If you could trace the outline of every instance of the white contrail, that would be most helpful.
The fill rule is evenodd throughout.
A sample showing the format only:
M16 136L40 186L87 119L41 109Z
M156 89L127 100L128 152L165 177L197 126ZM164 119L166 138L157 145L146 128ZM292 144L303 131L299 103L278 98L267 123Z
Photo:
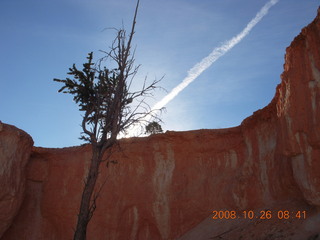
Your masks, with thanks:
M230 50L241 41L244 37L248 35L254 26L261 21L261 20L268 12L271 7L276 4L280 0L271 0L262 7L262 8L256 15L239 34L234 37L220 46L214 49L210 54L195 65L189 70L186 78L161 100L152 107L153 110L161 109L172 100L185 88L192 82L204 71L208 68L216 61Z
M216 61L230 50L241 41L244 37L248 35L255 25L260 22L262 18L266 15L271 7L276 4L280 0L271 0L267 3L266 3L256 15L239 34L234 37L228 41L227 41L220 46L215 48L209 55L196 64L189 70L186 78L184 78L182 82L173 89L161 100L152 107L152 110L155 111L162 108L166 105L172 100L185 88L192 82L204 71L208 68ZM133 126L129 131L128 137L136 134L139 130L139 126ZM153 117L149 115L144 119L148 121Z

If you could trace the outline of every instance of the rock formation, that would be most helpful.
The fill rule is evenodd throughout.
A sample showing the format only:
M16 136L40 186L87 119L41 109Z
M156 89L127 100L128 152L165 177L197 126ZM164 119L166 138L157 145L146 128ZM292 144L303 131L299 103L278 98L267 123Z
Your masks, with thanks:
M10 226L24 199L24 194L26 186L26 166L29 159L33 144L32 138L24 132L12 126L3 124L0 122L0 182L1 186L0 191L0 237Z
M320 34L320 10L316 19L297 36L287 50L281 84L277 88L275 96L268 106L244 120L240 126L228 129L210 130L198 130L186 132L169 132L144 138L135 138L121 140L112 157L115 163L108 166L102 166L98 187L102 187L101 195L97 201L97 209L88 227L88 239L107 239L111 240L132 239L142 240L147 239L225 239L306 239L320 235ZM31 139L11 127L4 124L5 134L0 130L0 151L5 151L0 156L1 165L0 180L3 187L0 191L0 209L9 213L5 216L0 215L0 235L10 226L2 236L1 240L34 239L63 240L72 238L84 180L91 154L89 145L60 149L33 148L26 170L24 167L30 152ZM268 220L258 219L212 219L214 210L254 211L257 215L262 211L272 211L272 218ZM290 211L291 219L278 219L277 212L286 210ZM298 211L306 211L307 215L306 219L299 219L295 216ZM12 224L12 219L16 214L22 199L23 203ZM8 201L14 203L7 212ZM26 180L26 192L22 189ZM8 168L14 164L19 167Z

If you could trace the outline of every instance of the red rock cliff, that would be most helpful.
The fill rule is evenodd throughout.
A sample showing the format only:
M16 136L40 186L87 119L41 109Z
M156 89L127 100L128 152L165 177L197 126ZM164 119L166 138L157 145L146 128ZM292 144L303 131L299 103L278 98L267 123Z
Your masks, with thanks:
M0 182L1 186L0 191L0 237L9 228L23 201L26 185L26 166L28 162L33 144L32 138L24 132L12 126L3 124L0 122Z
M144 138L123 139L120 144L121 149L111 157L119 163L107 167L102 167L99 185L103 187L97 203L98 207L88 229L88 239L194 239L217 239L224 234L225 239L306 239L309 235L320 233L320 220L317 210L320 206L320 19L319 14L317 18L297 36L287 50L281 84L277 88L275 97L267 107L256 112L239 126L234 128L217 130L200 130L185 132L169 132ZM60 149L34 148L27 167L27 188L21 208L13 223L7 221L6 226L12 224L2 237L1 240L30 239L47 239L58 240L71 239L76 221L83 181L91 155L89 146ZM212 210L244 210L275 209L277 205L278 209L307 210L311 217L305 221L294 219L279 221L274 218L269 221L212 221Z

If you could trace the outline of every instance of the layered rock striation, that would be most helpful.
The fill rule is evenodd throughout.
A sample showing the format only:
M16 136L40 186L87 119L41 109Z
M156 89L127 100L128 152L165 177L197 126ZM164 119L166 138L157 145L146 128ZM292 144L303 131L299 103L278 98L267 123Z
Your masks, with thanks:
M320 232L318 212L320 205L320 12L316 19L296 37L286 52L284 70L274 98L268 106L244 120L240 126L228 129L210 130L198 130L186 132L169 132L144 138L122 139L112 156L113 164L102 166L98 186L102 188L97 204L97 209L88 227L88 239L192 239L206 239L229 234L226 239L244 239L299 239ZM19 188L19 197L13 196L10 201L24 201L12 224L12 219L16 214L19 203L11 215L0 222L0 234L12 225L2 236L1 240L34 239L63 240L72 238L85 176L90 161L91 149L89 145L60 149L33 148L27 167L24 168L30 152L30 145L19 141L10 142L11 135L2 136L0 131L1 142L7 142L5 146L18 154L20 158L14 158L8 154L0 159L7 166L13 159L17 159L19 166L18 180L11 176L10 168L1 168L0 173L22 184L26 181L26 192ZM282 221L254 222L261 227L254 228L251 221L215 222L211 219L213 210L246 210L273 209L274 205L282 209L307 210L311 217L305 222L294 220ZM0 198L0 207L7 205L6 198ZM266 235L273 225L276 226L273 235ZM257 233L248 235L242 232L246 229ZM303 229L294 227L305 223ZM231 229L235 229L236 235L232 235ZM0 179L4 184L9 181Z

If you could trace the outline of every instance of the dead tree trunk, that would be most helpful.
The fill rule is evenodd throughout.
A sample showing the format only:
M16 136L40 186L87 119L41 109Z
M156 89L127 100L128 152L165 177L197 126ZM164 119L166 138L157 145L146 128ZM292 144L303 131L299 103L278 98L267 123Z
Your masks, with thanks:
M73 79L68 78L64 79L55 79L53 80L65 84L59 91L60 92L72 94L74 100L79 106L81 111L85 113L83 117L82 124L83 132L81 138L92 145L92 156L89 171L86 177L74 236L73 240L86 240L87 227L96 207L96 200L99 195L100 190L95 189L99 173L99 169L104 153L109 150L116 143L118 134L125 131L136 124L147 122L146 116L154 117L154 112L145 100L146 97L150 97L157 84L161 80L155 80L149 85L146 84L146 78L143 84L142 89L137 91L130 91L131 84L138 70L139 66L133 66L134 62L134 49L132 49L131 44L135 30L136 18L139 5L139 0L137 0L135 12L132 24L131 32L127 35L125 29L119 29L109 52L105 52L106 56L94 64L92 52L87 55L88 62L83 65L83 71L79 70L74 63L68 74L74 76ZM109 58L114 61L118 67L111 70L102 65L104 61Z
M78 220L74 236L74 240L86 240L86 234L87 226L90 220L95 209L95 199L92 199L95 186L98 177L100 162L101 164L102 156L101 149L93 145L92 150L93 152L90 166L88 175L85 184L82 196L80 208L78 216Z

